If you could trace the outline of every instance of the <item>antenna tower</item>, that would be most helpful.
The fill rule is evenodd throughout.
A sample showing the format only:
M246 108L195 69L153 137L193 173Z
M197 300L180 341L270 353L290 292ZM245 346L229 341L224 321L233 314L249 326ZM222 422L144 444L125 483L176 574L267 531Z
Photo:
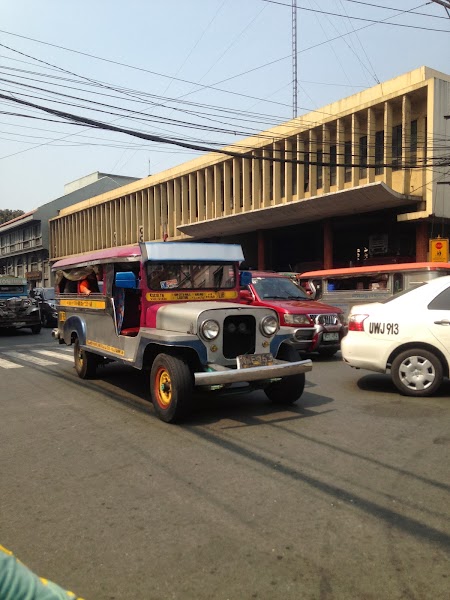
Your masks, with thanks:
M297 89L298 85L297 74L297 0L292 0L292 63L293 85L293 118L297 118Z

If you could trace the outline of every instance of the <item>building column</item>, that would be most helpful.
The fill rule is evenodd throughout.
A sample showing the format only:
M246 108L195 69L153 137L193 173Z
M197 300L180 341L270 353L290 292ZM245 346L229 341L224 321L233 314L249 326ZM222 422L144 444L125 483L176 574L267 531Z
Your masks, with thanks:
M258 230L258 270L264 271L265 269L265 240L264 231L260 230Z
M323 224L323 254L324 258L323 260L324 264L322 268L327 269L333 268L333 232L332 227L331 220L326 220Z
M322 189L324 194L329 193L330 189L330 130L328 125L325 123L322 127L322 158L323 162L322 171Z
M426 262L428 255L429 240L428 233L428 223L425 221L418 221L416 228L416 262Z
M356 113L352 113L351 129L352 127L351 134L352 158L351 159L352 164L351 177L352 187L357 187L359 184L359 179L360 167L354 165L359 165L360 153L359 146L360 148L360 128L358 116Z
M375 180L375 148L376 126L376 117L375 112L373 108L368 108L367 113L367 162L369 166L367 170L367 183L373 183Z
M410 182L411 170L409 167L410 163L411 133L411 101L408 95L404 95L402 99L402 162L403 194L407 195L410 191Z
M388 101L384 103L384 165L385 163L384 172L384 182L390 187L392 187L392 126L393 112L391 103Z
M344 173L345 147L345 131L343 119L338 118L336 124L336 160L337 164L336 171L336 178L337 190L341 190L344 189L345 176Z

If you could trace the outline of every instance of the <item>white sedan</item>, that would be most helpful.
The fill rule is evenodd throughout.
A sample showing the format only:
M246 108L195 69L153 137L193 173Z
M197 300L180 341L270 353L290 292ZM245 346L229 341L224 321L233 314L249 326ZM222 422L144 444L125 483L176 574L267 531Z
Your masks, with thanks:
M360 368L383 373L390 369L392 380L400 393L410 396L429 396L437 391L445 377L449 377L450 353L450 276L444 276L431 281L405 293L401 293L384 302L353 306L349 316L347 336L341 341L341 348L344 361L353 367Z

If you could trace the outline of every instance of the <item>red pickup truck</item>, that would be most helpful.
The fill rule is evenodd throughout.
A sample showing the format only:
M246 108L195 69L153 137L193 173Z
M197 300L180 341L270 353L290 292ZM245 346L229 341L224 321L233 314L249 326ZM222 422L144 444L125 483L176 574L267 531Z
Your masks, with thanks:
M317 352L324 356L333 356L340 348L340 343L347 331L343 311L339 308L328 305L314 300L300 287L293 282L289 277L273 272L252 271L252 283L240 289L239 302L257 306L270 307L277 311L281 325L291 326L297 328L314 328L315 333L309 346L305 349L303 344L297 349L308 352Z

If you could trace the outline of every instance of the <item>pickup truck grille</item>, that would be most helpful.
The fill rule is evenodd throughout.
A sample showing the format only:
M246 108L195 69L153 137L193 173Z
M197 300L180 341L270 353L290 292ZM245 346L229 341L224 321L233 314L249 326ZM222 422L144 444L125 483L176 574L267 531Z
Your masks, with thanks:
M256 324L255 317L250 315L244 315L240 316L229 316L224 319L223 340L223 354L225 358L234 358L239 355L255 352Z
M337 313L327 313L325 314L310 314L309 316L315 323L325 325L339 325L340 322Z

